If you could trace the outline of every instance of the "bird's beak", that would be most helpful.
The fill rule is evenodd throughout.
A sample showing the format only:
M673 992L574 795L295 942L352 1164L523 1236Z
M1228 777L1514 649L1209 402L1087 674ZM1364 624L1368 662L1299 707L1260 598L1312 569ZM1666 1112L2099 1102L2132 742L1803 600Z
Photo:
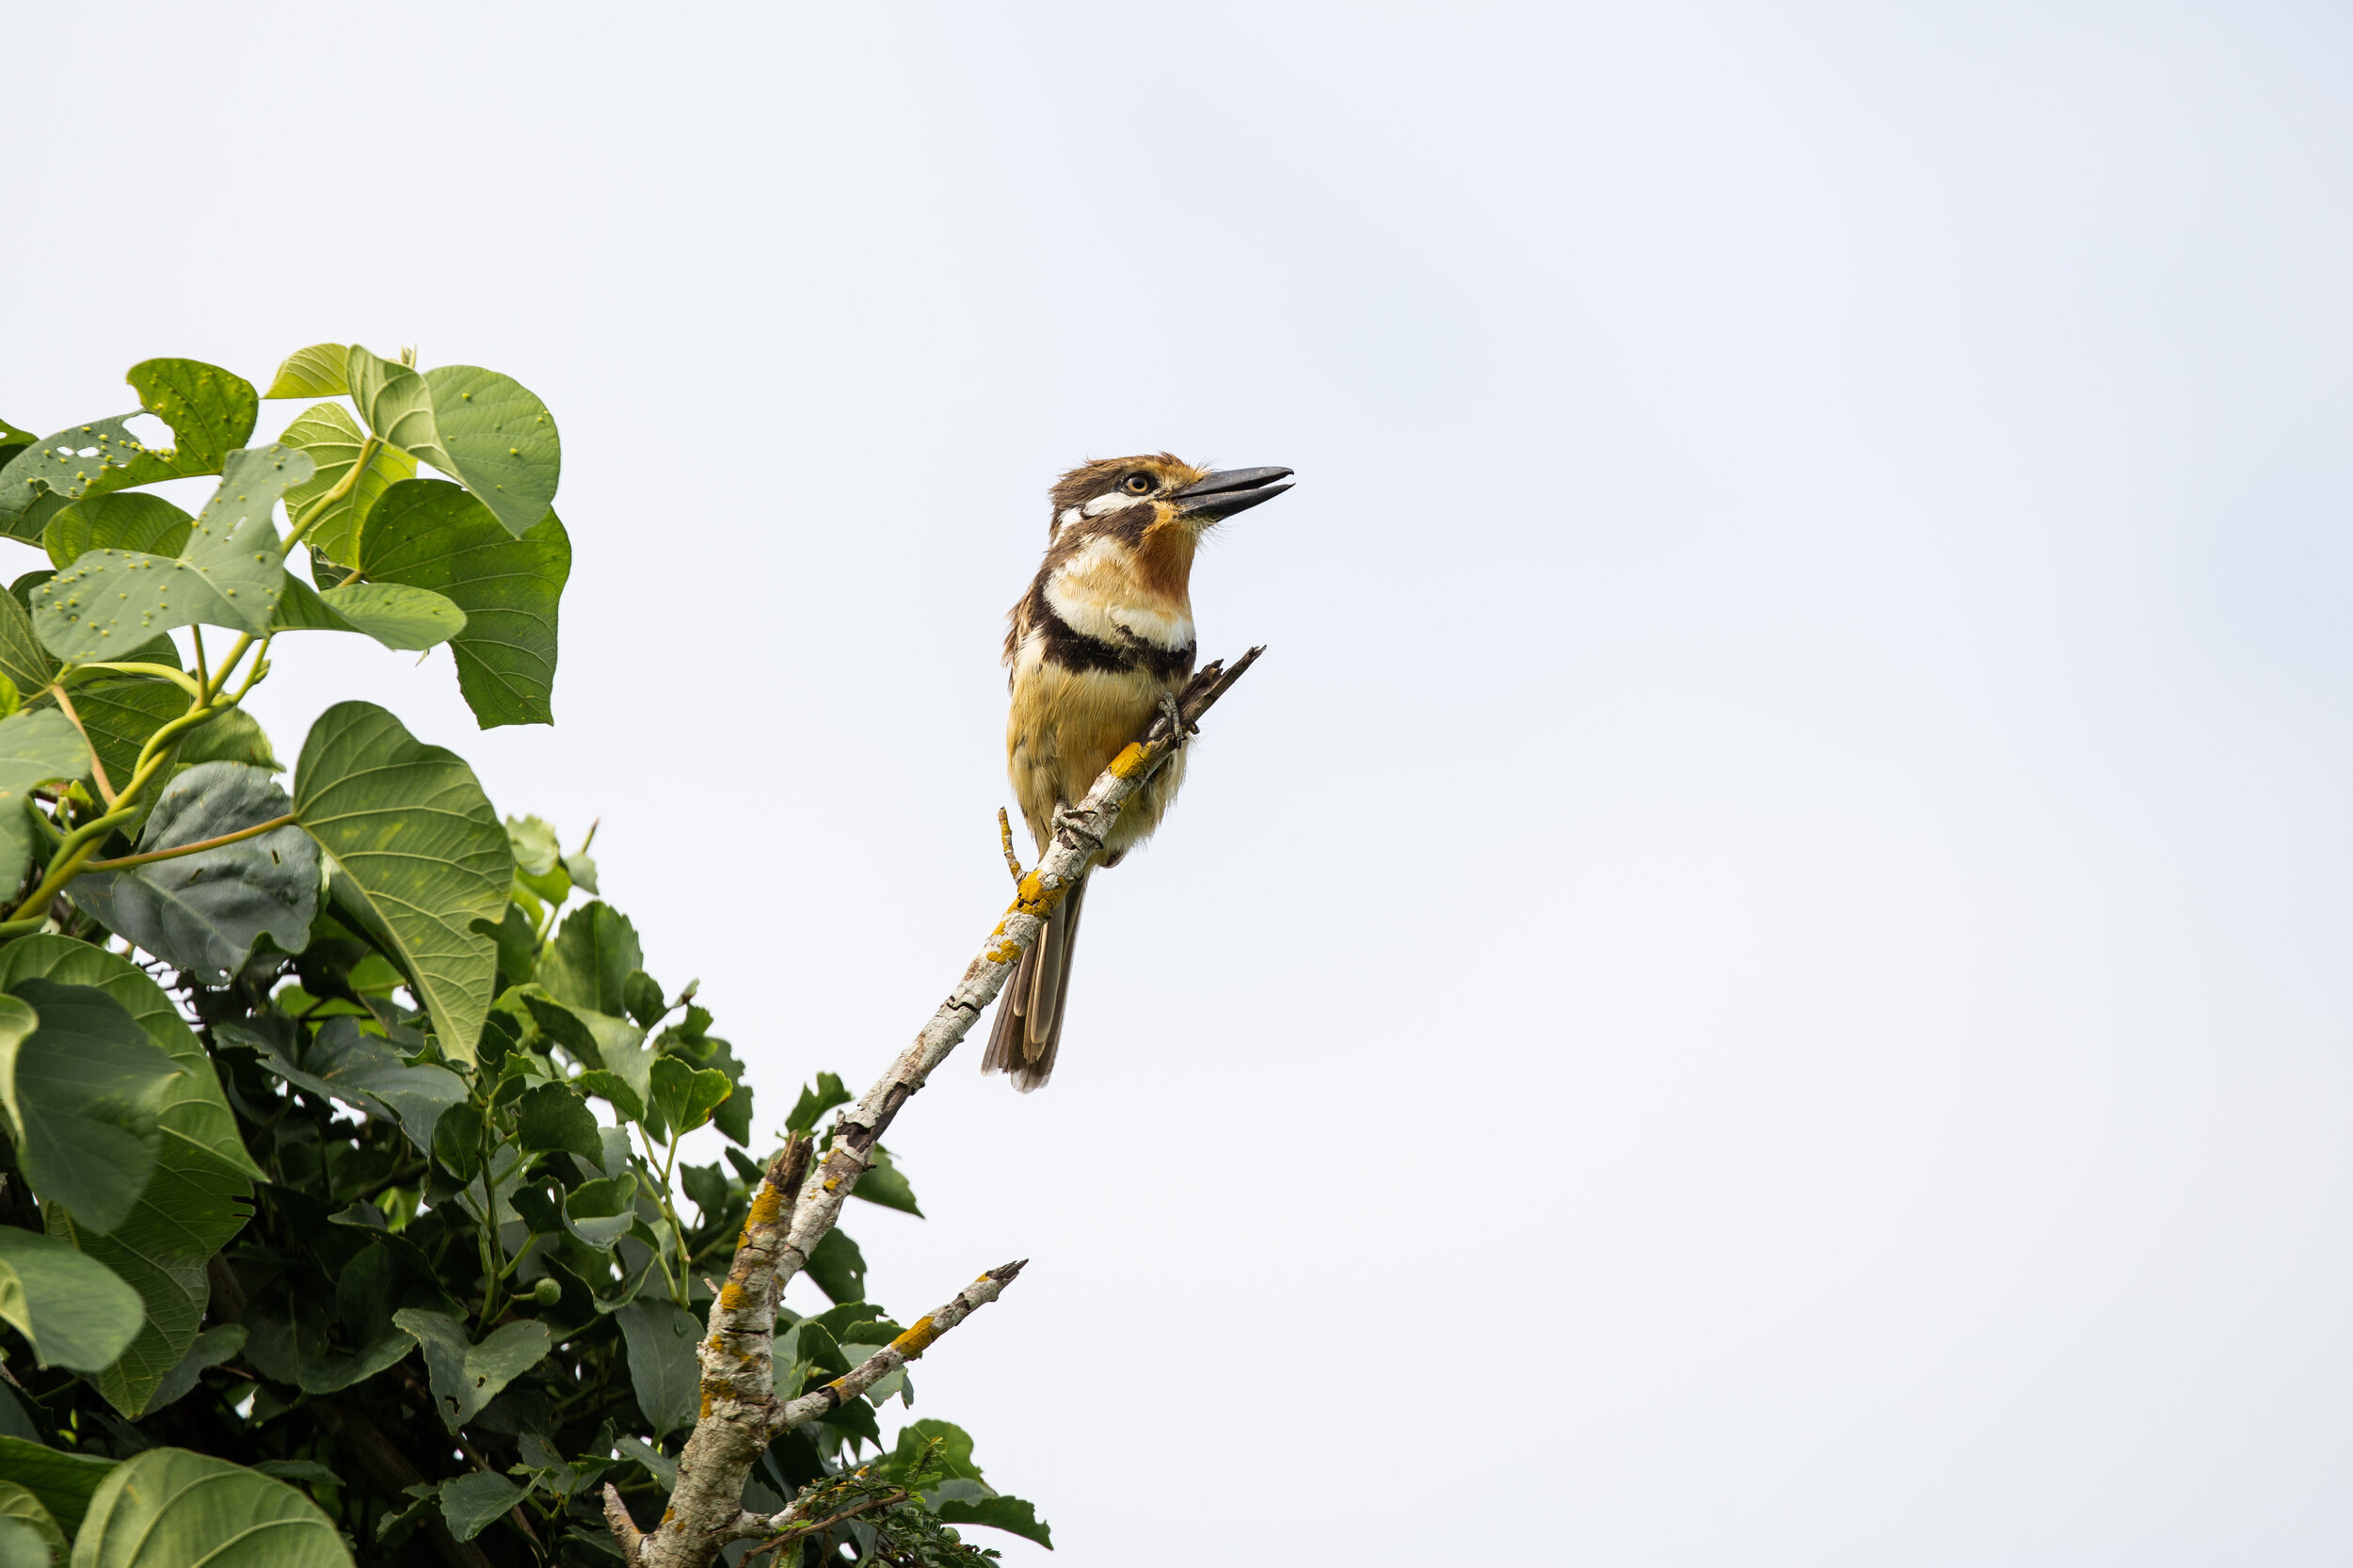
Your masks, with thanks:
M1270 500L1293 487L1274 482L1289 477L1294 471L1282 467L1263 467L1212 472L1196 483L1172 495L1179 517L1203 527Z

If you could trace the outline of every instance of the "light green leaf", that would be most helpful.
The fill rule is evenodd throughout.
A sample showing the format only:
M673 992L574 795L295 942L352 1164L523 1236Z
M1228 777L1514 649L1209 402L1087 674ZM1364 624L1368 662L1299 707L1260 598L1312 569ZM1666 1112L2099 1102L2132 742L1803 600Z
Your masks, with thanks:
M133 776L139 754L159 727L185 713L190 702L184 690L161 677L111 675L76 682L71 694L74 706L111 783L125 783Z
M128 959L99 947L57 935L36 934L0 947L0 990L14 992L27 979L46 979L64 984L94 986L114 998L184 1072L167 1089L158 1115L165 1148L182 1144L195 1165L208 1166L230 1177L264 1176L246 1151L211 1062L168 995ZM238 1215L205 1251L216 1250L243 1221ZM248 1190L240 1183L232 1192L241 1199Z
M732 1091L727 1076L714 1069L696 1069L677 1056L662 1056L650 1063L651 1110L659 1118L661 1127L648 1126L660 1137L665 1128L669 1135L676 1136L697 1128L710 1120L712 1112Z
M275 445L231 454L216 494L197 516L187 545L176 557L114 550L90 550L31 593L35 628L45 646L63 660L96 661L123 658L127 650L176 627L203 622L258 634L267 632L285 575L272 512L285 487L310 475L311 458L295 449Z
M421 1344L427 1366L434 1405L450 1432L456 1432L515 1378L543 1359L551 1343L546 1326L535 1320L510 1322L496 1330L478 1345L470 1342L463 1322L447 1315L417 1308L404 1308L393 1314L393 1320Z
M48 1568L64 1560L63 1539L61 1532L56 1536L57 1549L53 1550L50 1539L29 1521L0 1513L0 1568Z
M68 888L72 902L136 946L213 985L226 984L249 957L255 942L264 932L287 953L306 948L321 885L317 844L302 828L289 825L229 845L113 872L87 872ZM140 853L154 853L228 835L286 815L293 803L267 769L231 761L211 761L186 769L169 783L157 800L137 842Z
M377 357L356 344L346 349L345 364L350 394L362 421L381 441L443 467L431 392L424 378L411 368Z
M491 1523L506 1513L524 1498L528 1489L493 1473L476 1470L441 1482L436 1493L451 1534L459 1542L471 1542Z
M280 437L280 443L305 451L314 462L312 477L288 489L285 500L290 520L302 518L307 507L341 484L358 459L367 437L342 405L329 401L305 410ZM415 476L417 460L406 452L379 445L367 471L347 493L328 506L304 537L310 546L330 559L347 565L359 559L357 545L370 513L391 485Z
M42 1363L92 1373L113 1362L132 1341L144 1320L141 1301L136 1290L108 1269L64 1242L41 1233L0 1224L0 1318L24 1335Z
M97 1487L116 1466L115 1461L59 1450L20 1438L0 1436L0 1478L29 1490L69 1533L81 1528L88 1503Z
M21 1560L38 1568L65 1564L71 1545L53 1514L30 1489L11 1481L0 1481L0 1515L19 1529L30 1533L37 1555L24 1556L20 1545ZM4 1551L0 1552L0 1565L9 1562Z
M461 633L468 624L467 615L447 598L432 590L390 583L359 583L328 589L318 596L325 606L354 629L396 650L415 651L430 648Z
M552 690L557 664L559 600L570 569L571 549L562 523L551 511L520 537L513 537L484 504L455 484L419 479L392 486L370 516L362 552L369 579L431 589L451 600L468 617L465 631L450 640L463 695L483 728L520 723L552 723Z
M74 1544L71 1568L350 1568L351 1559L335 1526L308 1497L291 1485L225 1461L178 1448L157 1448L126 1460L96 1487Z
M248 1332L241 1323L217 1325L197 1335L181 1360L158 1381L144 1409L133 1414L147 1415L168 1406L193 1390L203 1371L230 1361L244 1348Z
M225 459L250 438L258 411L258 397L250 384L232 373L200 361L157 358L134 366L125 378L139 394L143 412L162 418L174 430L173 447L143 449L126 467L95 477L85 494L93 496L133 486L222 472Z
M50 682L56 671L56 663L40 644L27 611L13 593L0 595L0 674L5 674L24 696L29 697Z
M298 764L295 798L298 822L314 836L407 968L449 1058L472 1065L496 979L496 944L472 924L495 921L504 911L513 875L505 832L470 768L453 753L417 742L392 715L371 703L344 702L327 710L310 731Z
M185 511L158 496L130 491L88 496L57 511L45 526L41 541L53 564L61 569L90 549L114 549L171 556L181 553L189 536L193 520Z
M346 347L339 344L318 344L300 349L288 356L279 367L264 397L271 400L303 397L327 397L344 395L348 392L345 365Z
M519 877L544 877L556 867L561 856L560 844L554 830L549 824L535 815L522 818L507 817L504 824Z
M424 376L431 394L441 456L421 455L461 482L488 506L512 536L523 536L548 515L558 487L561 447L554 423L541 400L510 377L479 367L454 365L428 370Z
M691 1423L699 1407L699 1368L696 1351L703 1324L669 1301L642 1296L614 1314L625 1336L632 1390L655 1437Z
M26 1178L44 1198L66 1206L85 1224L102 1232L126 1220L154 1167L162 1095L182 1071L111 996L95 988L36 979L17 983L10 993L38 1015L37 1028L21 1036L0 1030L0 1096L19 1139L19 1153ZM10 1009L9 1024L22 1028L21 1011Z
M0 887L13 891L33 859L37 830L32 819L31 792L39 784L52 779L78 780L89 777L89 754L72 723L53 707L20 712L0 722Z
M257 720L243 708L230 709L188 732L178 742L174 766L180 771L210 761L231 761L277 773L285 771L284 765L275 755L270 742Z
M124 470L148 449L129 432L126 422L145 411L137 409L61 430L17 453L0 472L0 533L30 542L38 541L48 514L38 512L34 504L43 491L66 501L78 499L110 470Z

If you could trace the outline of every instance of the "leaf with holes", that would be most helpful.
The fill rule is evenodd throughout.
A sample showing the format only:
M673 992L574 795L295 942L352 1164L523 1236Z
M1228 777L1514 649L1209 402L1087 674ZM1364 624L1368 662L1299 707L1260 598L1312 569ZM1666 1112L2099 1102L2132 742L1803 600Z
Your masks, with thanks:
M445 597L466 615L466 626L450 639L462 694L482 727L552 722L552 693L557 664L559 603L570 569L571 549L561 520L551 511L520 537L514 536L484 504L456 485L420 478L392 486L370 516L361 550L367 577L374 582L430 589Z
M373 704L345 701L324 712L307 737L297 769L294 800L297 820L314 837L345 880L363 918L380 931L412 980L447 1057L472 1065L496 979L496 944L474 924L496 921L507 903L513 867L505 832L470 768L453 753L417 742L392 715Z
M62 1240L14 1226L0 1225L0 1318L27 1337L43 1365L62 1366L82 1372L96 1372L114 1361L136 1336L144 1319L139 1294L114 1272Z
M223 473L225 460L250 439L258 412L258 396L250 383L228 371L198 360L158 358L134 365L125 377L139 396L143 412L159 417L173 429L174 444L168 448L148 448L136 455L127 466L95 478L87 493L95 494L177 478Z
M113 997L92 987L29 979L13 985L0 1025L0 1104L7 1110L26 1179L46 1201L62 1204L97 1231L110 1230L126 1219L155 1166L162 1096L182 1071Z
M92 550L31 593L36 631L51 651L62 659L97 662L116 657L175 627L203 623L258 634L267 632L285 575L272 511L285 488L310 475L311 458L296 450L275 445L231 454L219 488L195 519L187 546L176 557L114 550Z
M298 826L287 825L237 842L118 871L88 871L68 888L73 903L136 946L213 985L225 985L249 956L256 940L265 933L287 953L303 952L316 910L320 873L317 843ZM292 802L267 768L215 760L191 767L171 781L156 802L137 842L140 854L167 851L232 834L290 814Z
M288 490L285 501L290 520L302 518L306 509L343 482L357 462L367 436L342 405L328 401L303 411L280 437L280 443L303 450L314 461L313 476ZM392 485L416 475L417 459L402 450L379 445L366 471L349 491L327 506L305 536L311 546L332 560L348 565L358 559L356 543L374 506Z
M428 1372L434 1406L452 1433L456 1432L516 1377L544 1358L551 1336L545 1325L532 1320L510 1322L494 1331L479 1344L471 1343L462 1321L448 1315L418 1308L404 1308L393 1314L393 1321L422 1346Z
M113 549L175 556L186 546L193 520L185 511L160 497L132 491L88 496L62 508L45 525L41 542L53 564L61 569L90 549Z
M220 1459L178 1448L157 1448L140 1453L118 1465L94 1490L75 1540L72 1568L350 1568L351 1558L334 1524L302 1493L282 1481Z
M66 501L76 500L110 471L125 469L148 449L127 429L127 421L140 416L142 408L62 430L19 451L0 472L0 533L30 542L38 540L48 515L37 512L35 504L44 492Z

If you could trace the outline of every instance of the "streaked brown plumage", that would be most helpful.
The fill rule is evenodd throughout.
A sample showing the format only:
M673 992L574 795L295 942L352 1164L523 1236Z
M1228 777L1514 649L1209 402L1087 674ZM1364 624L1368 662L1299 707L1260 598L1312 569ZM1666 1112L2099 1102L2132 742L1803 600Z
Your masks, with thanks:
M1041 856L1052 833L1056 811L1080 801L1110 760L1148 724L1164 696L1179 690L1193 670L1196 654L1188 584L1196 541L1215 522L1282 493L1288 468L1205 471L1164 454L1089 463L1067 473L1052 488L1048 550L1032 584L1012 611L1004 649L1012 698L1007 728L1008 772L1014 793ZM984 1072L1010 1071L1023 1093L1043 1085L1052 1070L1066 1011L1071 952L1089 878L1074 888L1004 988L983 1064ZM1098 866L1112 867L1156 828L1181 783L1185 759L1180 751L1120 813Z

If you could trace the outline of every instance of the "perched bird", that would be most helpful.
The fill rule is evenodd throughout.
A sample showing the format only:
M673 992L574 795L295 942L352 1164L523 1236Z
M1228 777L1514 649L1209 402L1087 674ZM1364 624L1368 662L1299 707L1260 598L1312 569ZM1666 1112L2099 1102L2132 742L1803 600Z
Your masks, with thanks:
M1060 811L1080 802L1112 758L1139 734L1193 671L1196 647L1188 585L1196 542L1212 524L1283 493L1290 470L1280 466L1209 472L1164 454L1092 462L1066 473L1052 487L1048 549L1035 577L1012 612L1002 658L1009 668L1008 770L1013 792L1042 857ZM1056 909L1002 993L982 1070L1012 1072L1016 1088L1025 1093L1045 1084L1053 1067L1066 1011L1072 949L1087 885L1083 879ZM1181 783L1185 758L1180 750L1119 813L1098 865L1113 867L1158 825Z

